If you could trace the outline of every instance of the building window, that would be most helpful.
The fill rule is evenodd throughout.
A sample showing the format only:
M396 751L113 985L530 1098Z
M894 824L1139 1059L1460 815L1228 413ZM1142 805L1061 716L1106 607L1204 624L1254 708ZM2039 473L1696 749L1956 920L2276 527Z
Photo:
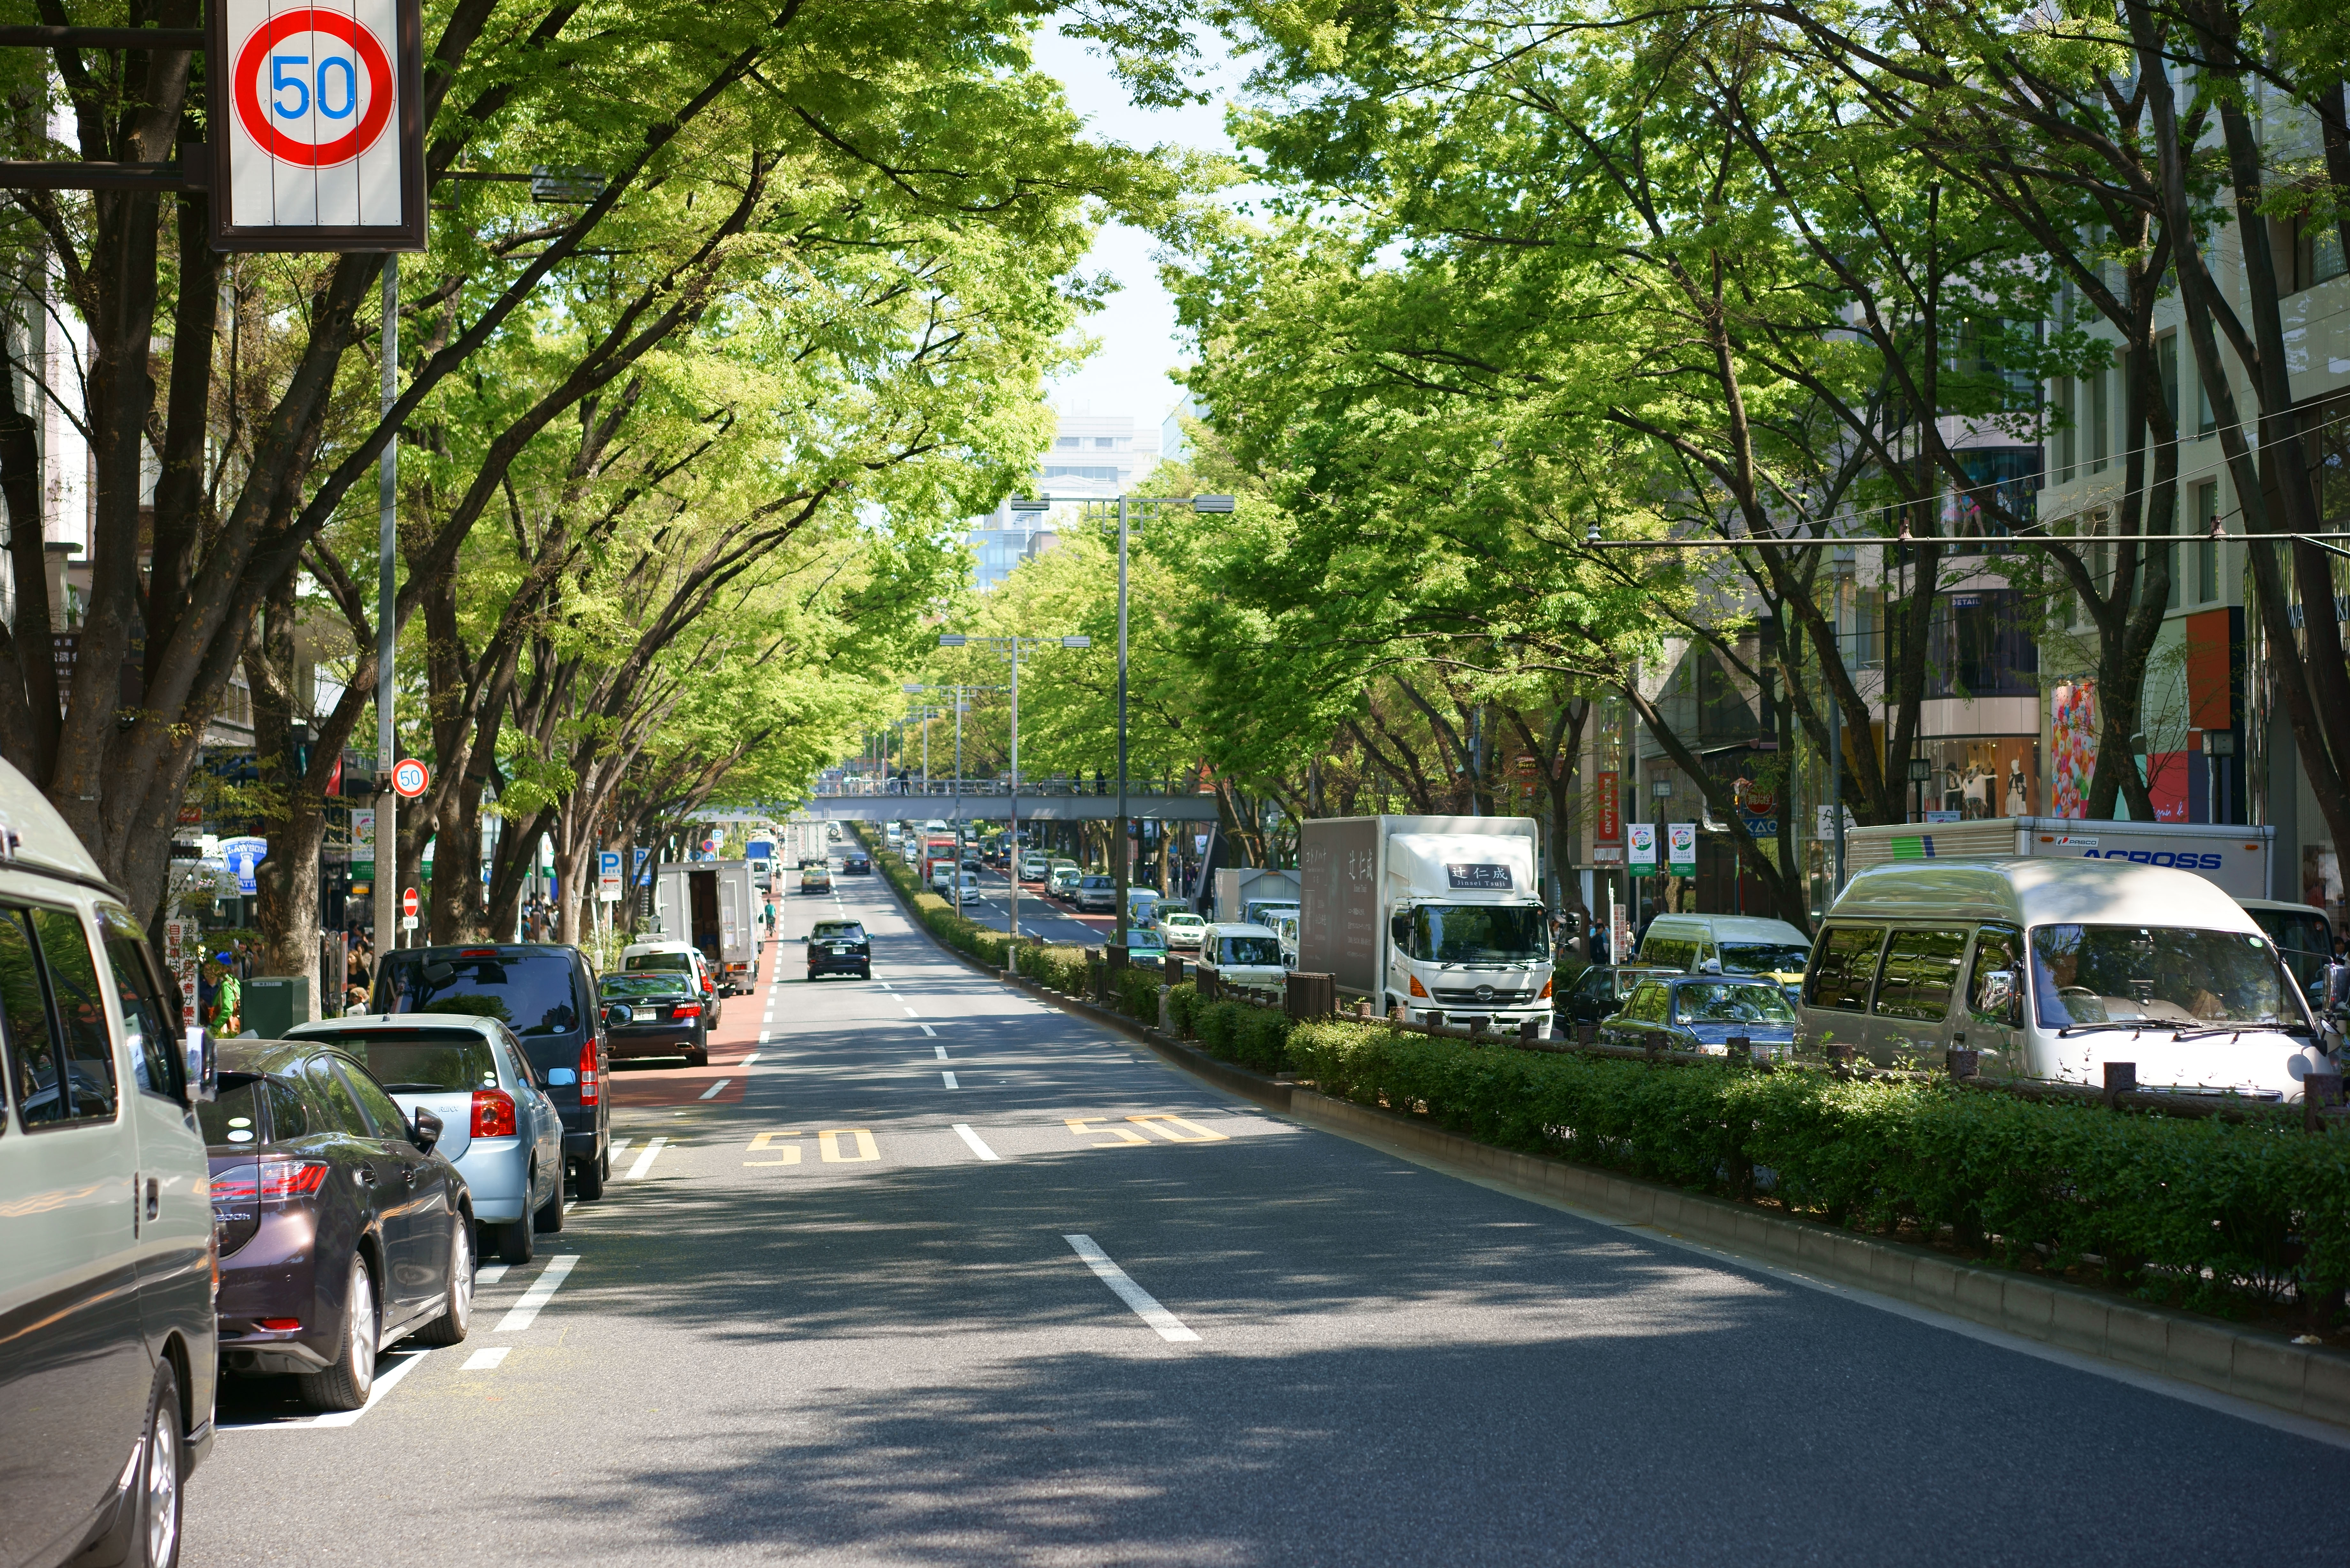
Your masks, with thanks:
M1116 438L1099 437L1094 439L1094 444L1097 449L1107 450L1114 449L1118 444Z
M1055 444L1057 448L1073 449L1080 446L1080 439L1076 437L1067 437L1064 436L1057 439Z

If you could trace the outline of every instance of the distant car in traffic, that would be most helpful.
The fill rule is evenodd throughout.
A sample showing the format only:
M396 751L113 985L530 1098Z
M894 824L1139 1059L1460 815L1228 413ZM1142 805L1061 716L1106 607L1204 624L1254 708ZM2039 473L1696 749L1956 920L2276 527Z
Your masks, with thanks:
M677 1055L696 1068L708 1064L708 1034L712 1013L703 998L692 989L689 977L673 971L624 971L605 977L599 983L599 1000L609 1038L610 1054L614 1060Z
M654 972L684 974L705 1005L705 1016L715 1018L720 1000L715 971L706 955L690 943L676 940L660 940L633 944L624 949L619 968L622 972Z
M979 877L975 872L965 870L960 874L958 886L946 895L966 904L976 901L983 897L983 889Z
M1066 901L1073 899L1083 877L1081 869L1072 862L1061 862L1054 865L1049 873L1046 884L1046 892L1049 897Z
M821 858L804 859L799 869L801 890L806 891L828 891L832 886L828 862Z
M1089 874L1079 878L1072 896L1073 906L1080 912L1115 912L1117 906L1117 890L1114 879L1107 875Z
M534 1257L534 1233L560 1231L563 1219L563 1128L559 1112L530 1066L518 1039L496 1019L436 1014L394 1019L356 1018L296 1024L286 1038L335 1046L369 1069L413 1123L426 1111L442 1126L435 1151L452 1164L467 1184L482 1251L495 1252L503 1262L523 1263Z
M380 955L369 1011L380 1014L451 1013L495 1017L520 1037L530 1063L564 1117L566 1161L580 1199L599 1199L609 1173L609 1111L601 1091L606 1067L606 1038L592 974L580 950L568 945L515 943L473 947L453 946L396 950Z
M224 1370L238 1374L293 1374L306 1402L328 1410L357 1410L372 1391L378 1352L411 1333L430 1344L458 1344L469 1330L474 1267L470 1192L452 1165L433 1149L442 1127L429 1112L411 1120L355 1058L317 1042L231 1041L221 1044L222 1091L197 1114L209 1154L211 1199L219 1248L219 1349Z
M1714 975L1675 975L1643 979L1618 1012L1600 1023L1600 1044L1644 1048L1650 1034L1661 1035L1663 1049L1726 1055L1730 1038L1743 1035L1756 1049L1756 1054L1783 1058L1793 1055L1797 1017L1780 986L1767 977L1735 979Z
M869 937L860 922L853 920L818 920L807 937L806 974L810 981L826 973L850 973L867 981L872 978Z
M1207 922L1194 912L1178 908L1170 909L1162 904L1156 924L1170 950L1197 951L1207 929Z
M1168 950L1162 934L1154 928L1129 926L1128 935L1128 962L1153 965L1161 964Z
M1286 983L1276 934L1268 928L1246 923L1219 923L1206 927L1198 961L1201 971L1214 973L1222 983L1278 991Z
M1556 992L1554 1003L1555 1019L1563 1025L1596 1023L1620 1012L1624 1002L1643 980L1682 972L1648 965L1590 965L1569 984Z
M1029 851L1022 854L1019 860L1019 878L1024 882L1043 882L1050 873L1051 866L1047 857L1040 852Z
M842 857L841 869L844 875L870 875L872 870L872 864L869 855L861 851L850 851Z

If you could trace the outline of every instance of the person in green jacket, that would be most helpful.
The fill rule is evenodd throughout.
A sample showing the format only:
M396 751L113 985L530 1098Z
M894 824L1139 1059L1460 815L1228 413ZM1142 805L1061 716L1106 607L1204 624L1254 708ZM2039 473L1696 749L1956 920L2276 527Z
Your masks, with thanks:
M206 1025L216 1038L233 1038L241 1032L241 983L229 965L230 953L222 951L215 954L208 979L213 982L212 1006Z

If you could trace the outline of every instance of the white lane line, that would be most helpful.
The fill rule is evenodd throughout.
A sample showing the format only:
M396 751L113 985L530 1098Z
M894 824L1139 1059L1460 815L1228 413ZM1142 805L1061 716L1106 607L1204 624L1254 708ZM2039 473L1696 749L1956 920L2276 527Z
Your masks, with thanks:
M756 1043L762 1044L773 1043L775 1038L772 1032L763 1029L759 1035Z
M624 1179L637 1179L643 1177L668 1141L664 1136L656 1136L650 1140L625 1175Z
M944 1061L949 1059L946 1048L942 1045L934 1046L935 1055L937 1060Z
M918 1011L910 1006L904 1006L904 1012L908 1017L919 1017Z
M1065 1239L1089 1269L1163 1338L1170 1342L1193 1342L1200 1337L1134 1281L1086 1234L1065 1234Z
M497 1367L508 1355L512 1347L504 1345L487 1347L474 1351L463 1365L460 1370L466 1371L489 1370Z
M499 1333L520 1331L529 1328L578 1261L578 1254L558 1254L552 1257L524 1295L498 1324L494 1331Z
M970 1149L983 1161L998 1161L1001 1158L966 1124L953 1124L953 1129Z
M353 1425L369 1411L376 1407L390 1391L421 1362L429 1352L420 1349L409 1355L388 1372L379 1373L367 1401L359 1410L321 1415L304 1424L322 1428L342 1428Z
M478 1267L475 1273L475 1286L496 1283L504 1278L509 1268L508 1264L499 1263Z
M744 1057L739 1065L743 1069L747 1069L759 1059L761 1053L754 1051Z
M941 1075L943 1081L943 1086L950 1089L960 1088L956 1075L951 1071L942 1071Z
M936 1032L929 1023L918 1023L918 1026L921 1029L927 1037L936 1038ZM942 1046L940 1053L943 1055Z
M713 1100L732 1081L728 1078L723 1078L714 1082L712 1086L699 1097L703 1101Z
M619 1157L633 1140L630 1137L621 1137L609 1141L606 1157L607 1162Z

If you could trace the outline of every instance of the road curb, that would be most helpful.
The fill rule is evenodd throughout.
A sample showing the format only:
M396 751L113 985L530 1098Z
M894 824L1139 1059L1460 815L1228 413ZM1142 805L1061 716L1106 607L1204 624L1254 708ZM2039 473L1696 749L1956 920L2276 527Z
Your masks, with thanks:
M1392 1144L1616 1220L1846 1284L2120 1366L2163 1376L2305 1417L2350 1428L2350 1355L2281 1342L2274 1333L2252 1331L1944 1256L1923 1247L1867 1237L1561 1160L1500 1149L1389 1110L1365 1106L1296 1086L1289 1096L1288 1112L1306 1124Z

